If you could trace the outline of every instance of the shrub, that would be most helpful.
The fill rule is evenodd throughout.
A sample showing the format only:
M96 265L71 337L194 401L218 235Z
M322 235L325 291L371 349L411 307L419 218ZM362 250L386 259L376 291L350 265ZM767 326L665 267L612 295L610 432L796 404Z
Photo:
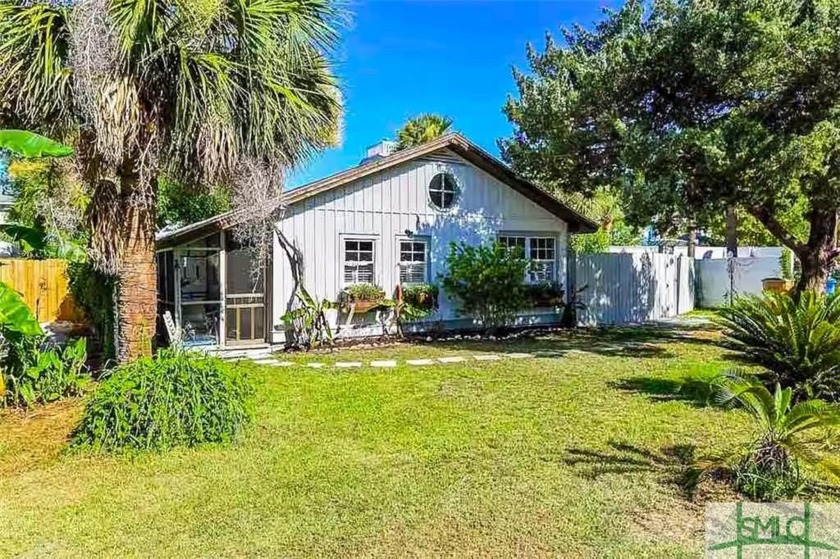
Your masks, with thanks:
M63 347L53 347L43 346L43 339L29 338L8 348L6 357L3 361L4 370L5 402L10 405L27 407L55 401L63 397L80 395L90 381L90 377L86 364L87 355L85 338L74 340Z
M163 449L179 446L191 446L203 443L228 442L237 438L250 418L250 400L253 389L244 374L220 359L188 353L181 350L161 350L155 357L142 359L117 367L107 376L86 406L81 423L73 435L73 445L103 450L132 449Z
M73 342L62 348L48 346L46 337L32 312L23 301L19 294L6 284L0 283L0 370L0 405L29 406L53 401L62 397L80 393L89 380L86 368L86 344L84 338Z
M782 389L778 384L773 394L764 386L748 380L731 379L721 386L718 402L723 405L737 405L745 410L755 422L757 432L754 439L743 451L734 469L734 481L737 489L754 499L771 500L794 497L804 489L806 484L800 474L802 465L807 465L816 473L821 474L833 482L840 481L840 463L833 457L823 452L839 441L835 428L840 425L840 406L815 399L802 401L792 406L792 389Z
M446 260L447 272L441 279L441 285L448 294L457 299L460 313L475 318L484 328L491 329L510 324L516 312L526 308L528 303L526 286L524 280L528 265L521 251L515 251L498 244L487 246L473 246L452 243Z
M115 358L114 345L114 301L115 277L103 273L87 262L70 262L67 271L69 289L77 306L85 315L98 338L94 340L92 351L101 350L106 360Z
M784 388L792 388L796 397L820 397L832 400L840 400L840 379L837 374L840 367L840 297L830 297L811 291L800 293L798 300L787 294L766 293L763 297L753 296L739 298L732 307L721 309L721 323L726 327L725 338L730 346L769 371L770 386L778 383Z

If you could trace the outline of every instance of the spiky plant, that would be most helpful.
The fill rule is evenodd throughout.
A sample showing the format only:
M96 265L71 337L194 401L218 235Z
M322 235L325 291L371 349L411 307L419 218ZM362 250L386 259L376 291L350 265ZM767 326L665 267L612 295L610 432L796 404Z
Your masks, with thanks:
M422 114L407 121L397 132L397 149L400 150L419 145L433 140L447 133L450 129L452 125L452 119L444 115L430 114Z
M77 0L70 2L12 0L0 4L0 124L30 129L74 144L90 195L91 255L100 267L118 277L119 358L124 361L150 352L156 312L154 243L157 182L162 173L179 182L208 186L222 184L230 188L267 189L279 197L281 172L334 141L338 127L341 100L326 57L336 42L336 8L331 0ZM243 165L267 168L265 183L242 185L254 172L242 172Z
M831 297L812 291L804 291L797 299L787 294L768 293L763 296L748 296L739 298L732 307L722 309L720 321L726 328L724 336L729 346L745 355L748 359L768 369L771 384L779 383L783 388L793 388L795 397L820 397L832 400L840 399L840 380L837 373L840 368L840 297Z
M789 388L782 389L777 383L773 394L764 386L751 380L745 380L735 377L720 385L717 401L723 405L736 405L746 411L755 423L756 435L735 468L736 482L740 489L758 498L776 498L789 495L801 484L799 476L800 465L806 465L833 482L840 482L840 462L829 453L840 440L835 428L840 426L840 405L815 399L802 401L793 405L793 391Z

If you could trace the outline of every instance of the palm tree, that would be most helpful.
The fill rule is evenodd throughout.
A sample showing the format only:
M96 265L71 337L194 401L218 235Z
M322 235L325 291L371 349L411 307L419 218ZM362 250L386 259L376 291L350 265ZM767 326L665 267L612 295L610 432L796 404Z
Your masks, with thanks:
M433 140L443 135L448 132L452 124L452 120L448 117L429 113L420 115L407 121L397 132L397 150L400 150L419 145Z
M173 180L200 185L234 185L245 163L278 170L294 165L329 144L336 133L341 107L339 94L326 57L336 42L335 24L338 15L331 0L189 0L76 0L72 2L17 0L0 4L0 125L23 127L72 143L91 194L88 216L91 233L91 254L98 266L117 276L118 354L122 362L150 352L156 312L154 247L157 180L164 173Z
M782 389L777 383L774 394L756 381L741 379L736 376L721 384L717 400L724 405L738 404L752 417L757 427L757 435L742 462L740 469L750 474L775 478L797 472L799 463L806 464L835 481L840 480L840 462L823 452L838 443L836 427L840 426L840 405L814 399L802 401L792 406L792 392L790 388Z

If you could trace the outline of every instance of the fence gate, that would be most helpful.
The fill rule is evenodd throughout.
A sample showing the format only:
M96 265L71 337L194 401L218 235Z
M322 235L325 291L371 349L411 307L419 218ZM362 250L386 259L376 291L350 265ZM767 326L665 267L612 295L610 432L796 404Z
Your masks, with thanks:
M581 299L587 308L578 311L578 322L584 325L625 324L659 320L676 316L694 308L694 261L688 257L654 253L627 254L604 253L602 254L578 255L576 259L575 282L577 288L587 287L581 294Z

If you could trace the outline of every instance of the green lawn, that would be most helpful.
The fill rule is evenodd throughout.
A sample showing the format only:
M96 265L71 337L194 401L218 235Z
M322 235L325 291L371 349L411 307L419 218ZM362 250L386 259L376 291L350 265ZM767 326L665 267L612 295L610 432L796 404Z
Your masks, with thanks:
M494 345L428 345L345 351L316 357L325 361L441 356L466 351L549 351L545 357L412 368L348 370L248 367L257 386L256 418L240 445L118 457L69 454L61 449L82 404L76 401L38 410L34 416L0 415L0 556L227 556L396 555L497 556L524 555L681 557L702 554L702 505L690 500L675 481L688 454L728 448L747 437L744 418L738 413L698 407L670 396L674 381L687 373L713 372L733 365L703 331L681 337L639 329L559 336Z

